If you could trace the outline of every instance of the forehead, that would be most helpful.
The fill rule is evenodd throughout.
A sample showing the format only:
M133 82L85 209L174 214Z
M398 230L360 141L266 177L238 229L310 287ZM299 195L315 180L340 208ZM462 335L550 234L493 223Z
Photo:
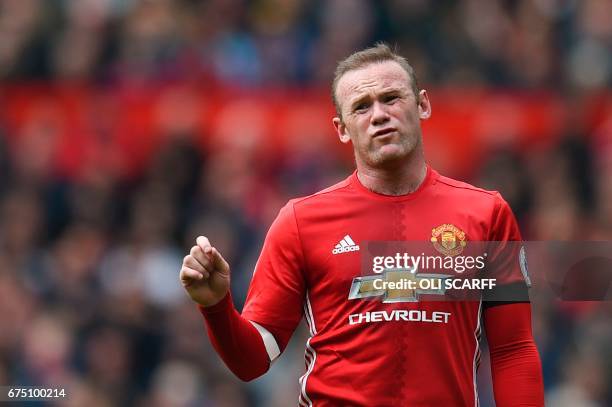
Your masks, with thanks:
M357 97L362 94L374 91L378 91L389 88L410 88L409 82L410 80L406 71L395 61L387 61L380 63L375 63L367 65L365 67L350 71L344 74L340 79L337 86L337 97L340 102Z

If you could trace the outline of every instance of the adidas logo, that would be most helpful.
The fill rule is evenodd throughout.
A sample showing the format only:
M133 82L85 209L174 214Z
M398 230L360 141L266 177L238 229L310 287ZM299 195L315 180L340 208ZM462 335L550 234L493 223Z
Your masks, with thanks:
M338 254L342 253L355 251L359 251L360 247L353 241L349 235L345 235L335 247L332 251L332 254Z

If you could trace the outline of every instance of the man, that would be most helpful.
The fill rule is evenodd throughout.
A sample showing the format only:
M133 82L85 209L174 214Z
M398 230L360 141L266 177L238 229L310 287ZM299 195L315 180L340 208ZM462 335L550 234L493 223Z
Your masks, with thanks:
M366 252L368 242L423 241L451 258L471 242L484 241L510 242L522 240L513 216L502 196L441 176L425 163L420 122L431 115L431 107L426 90L418 90L415 75L409 64L383 44L355 53L339 64L331 90L338 115L332 120L341 143L353 143L357 171L342 182L308 197L291 200L281 211L269 230L253 277L242 315L235 310L230 293L230 267L207 238L200 236L183 263L180 275L183 285L204 316L211 342L225 363L240 379L251 380L263 374L284 349L303 315L311 332L305 350L306 371L300 379L301 393L297 402L303 406L459 406L478 405L475 377L479 356L480 319L482 315L490 347L495 398L498 406L543 405L543 389L539 357L531 335L530 306L526 296L503 302L481 301L425 301L409 289L391 301L384 293L367 288L367 270L362 270L360 252ZM526 293L525 274L521 273L518 256L498 262L501 285Z

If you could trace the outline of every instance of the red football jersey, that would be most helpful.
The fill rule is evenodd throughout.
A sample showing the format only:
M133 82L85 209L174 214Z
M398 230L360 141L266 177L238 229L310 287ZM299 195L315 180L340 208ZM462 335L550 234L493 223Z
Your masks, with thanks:
M358 179L356 173L334 186L308 197L292 200L282 209L270 229L256 267L242 315L271 331L282 351L303 315L307 321L311 336L307 341L305 354L306 370L300 381L299 405L320 406L477 405L476 372L479 355L480 318L482 301L425 301L416 295L406 300L386 301L385 297L355 298L355 284L364 274L361 253L365 242L402 241L419 241L445 251L479 241L519 241L521 237L512 212L499 193L484 190L445 177L428 167L426 178L416 192L401 196L386 196L367 190ZM495 260L505 269L498 277L498 284L523 281L518 257Z

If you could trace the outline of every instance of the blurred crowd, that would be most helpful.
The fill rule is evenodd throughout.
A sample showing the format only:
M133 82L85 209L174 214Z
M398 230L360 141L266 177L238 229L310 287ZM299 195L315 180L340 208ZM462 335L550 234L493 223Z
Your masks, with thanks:
M296 83L328 83L337 61L374 39L387 40L398 45L427 83L471 85L486 84L528 87L565 85L568 89L602 87L610 84L612 63L609 52L612 35L612 4L606 0L380 0L206 0L3 0L0 4L0 78L12 80L41 79L80 80L104 82L122 80L166 80L185 77L248 86Z
M281 206L291 197L312 193L346 177L354 166L346 154L322 146L320 129L312 125L294 136L288 149L262 152L246 141L215 152L203 148L196 135L172 121L182 119L179 110L158 130L166 133L141 172L126 177L116 170L112 147L96 145L97 165L83 166L78 176L66 177L53 171L53 150L44 142L50 130L42 123L23 126L31 136L18 143L0 118L0 385L65 386L68 396L63 404L78 406L284 406L296 404L306 331L300 327L288 349L266 376L244 385L229 373L208 343L201 317L180 286L178 276L181 261L197 235L207 234L232 265L234 299L240 308L266 231ZM396 43L414 66L422 82L436 86L494 86L576 90L606 89L611 82L612 3L605 0L442 1L288 0L137 1L133 0L3 0L0 4L0 76L2 83L79 81L103 86L118 81L161 81L190 78L226 85L255 87L296 85L327 86L337 60L377 39ZM612 240L612 117L595 129L570 120L551 147L538 151L507 146L489 152L465 181L501 192L515 211L526 240ZM532 299L534 333L543 362L548 403L552 406L603 406L612 404L612 303L568 303L538 297ZM493 405L486 351L479 377L482 406Z

